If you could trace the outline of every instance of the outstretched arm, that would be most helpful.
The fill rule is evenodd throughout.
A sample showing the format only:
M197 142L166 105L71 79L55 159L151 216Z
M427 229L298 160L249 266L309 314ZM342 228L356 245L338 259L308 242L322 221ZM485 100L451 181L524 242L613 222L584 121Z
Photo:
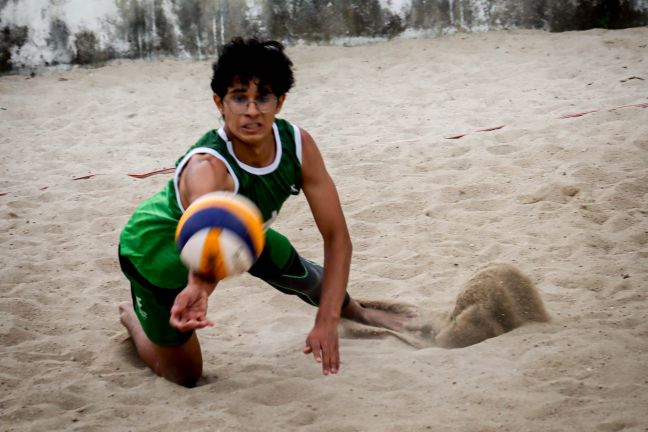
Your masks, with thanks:
M338 328L342 303L346 292L351 259L352 245L336 188L326 169L321 155L313 139L307 132L302 130L302 186L316 223L324 241L324 269L322 293L314 327L309 334L306 342L305 353L312 353L317 361L322 363L323 374L337 373L340 364Z
M233 190L231 179L223 162L210 155L202 154L197 154L190 159L180 176L179 183L180 197L184 207L187 208L193 201L206 193L221 190ZM198 329L214 325L207 317L208 298L214 290L218 281L207 280L190 271L188 284L175 299L171 312L170 324L181 331L186 331Z

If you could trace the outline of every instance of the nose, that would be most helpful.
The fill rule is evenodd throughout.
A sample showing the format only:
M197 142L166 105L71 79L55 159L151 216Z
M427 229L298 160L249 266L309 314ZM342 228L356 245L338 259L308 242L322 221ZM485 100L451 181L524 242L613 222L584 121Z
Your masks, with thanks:
M252 100L247 102L245 114L250 115L256 115L261 114L260 110L258 108L257 104L255 100Z

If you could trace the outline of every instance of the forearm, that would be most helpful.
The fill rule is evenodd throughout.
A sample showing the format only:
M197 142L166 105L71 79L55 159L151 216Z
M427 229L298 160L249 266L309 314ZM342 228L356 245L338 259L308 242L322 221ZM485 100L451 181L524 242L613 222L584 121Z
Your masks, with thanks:
M351 241L348 235L340 234L324 240L324 270L322 292L320 303L317 315L317 320L339 320L340 316L341 308L346 292L350 267L352 251Z

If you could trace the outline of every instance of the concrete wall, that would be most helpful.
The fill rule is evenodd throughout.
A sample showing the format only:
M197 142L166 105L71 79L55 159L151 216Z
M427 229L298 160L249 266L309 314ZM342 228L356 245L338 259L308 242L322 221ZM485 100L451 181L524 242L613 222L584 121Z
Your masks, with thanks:
M200 58L215 55L218 45L237 35L258 35L279 39L289 44L300 42L329 43L361 43L368 40L398 37L431 36L458 31L478 31L507 28L532 28L552 31L581 30L595 27L618 28L648 25L648 0L0 0L0 71L69 63L86 64L118 57L134 58L161 55L183 56Z

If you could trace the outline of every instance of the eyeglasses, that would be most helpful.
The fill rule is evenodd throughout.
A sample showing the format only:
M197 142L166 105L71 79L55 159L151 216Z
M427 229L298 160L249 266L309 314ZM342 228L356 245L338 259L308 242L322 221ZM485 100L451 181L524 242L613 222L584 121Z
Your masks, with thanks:
M233 113L238 115L247 112L249 104L251 103L255 104L258 111L262 113L267 113L276 109L277 103L277 96L270 94L259 96L253 100L248 100L247 97L240 95L236 95L225 99L225 103L227 103Z

